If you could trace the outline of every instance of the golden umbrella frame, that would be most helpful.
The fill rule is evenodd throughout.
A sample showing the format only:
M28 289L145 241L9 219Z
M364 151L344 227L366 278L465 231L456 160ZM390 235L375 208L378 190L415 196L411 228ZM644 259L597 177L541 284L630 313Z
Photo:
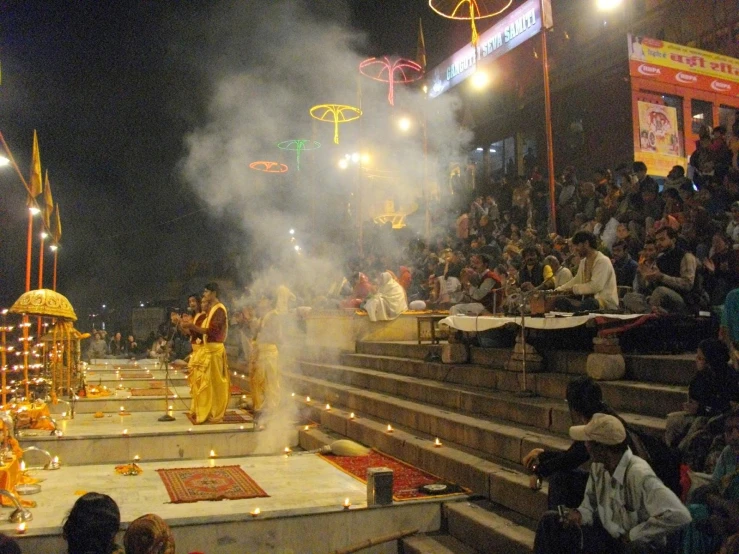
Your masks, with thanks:
M58 292L47 289L40 289L27 292L20 296L9 310L9 312L26 316L31 315L55 318L50 332L51 338L51 347L54 351L53 362L51 366L52 387L51 396L53 404L57 402L57 392L60 387L66 388L70 395L74 394L72 390L72 376L79 363L79 356L73 356L72 339L77 342L77 352L79 352L79 341L84 336L74 329L73 322L78 320L73 307L67 298ZM24 368L25 396L29 398L28 356L24 354ZM5 387L5 373L2 374L3 382L1 386ZM66 356L66 364L63 362Z

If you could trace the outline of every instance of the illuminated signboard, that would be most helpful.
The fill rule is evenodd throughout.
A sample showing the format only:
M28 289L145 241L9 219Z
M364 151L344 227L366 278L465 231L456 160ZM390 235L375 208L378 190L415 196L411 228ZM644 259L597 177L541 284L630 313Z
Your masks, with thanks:
M501 19L498 23L480 35L477 48L470 44L461 49L430 72L429 95L432 99L460 83L473 74L478 66L484 66L521 44L541 31L543 25L548 28L551 24L551 5L549 0L528 0Z

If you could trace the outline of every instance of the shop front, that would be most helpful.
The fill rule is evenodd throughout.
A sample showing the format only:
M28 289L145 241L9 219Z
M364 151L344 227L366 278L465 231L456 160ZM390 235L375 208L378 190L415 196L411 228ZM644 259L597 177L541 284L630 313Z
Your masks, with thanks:
M705 51L654 39L630 35L628 37L634 159L646 162L650 174L665 177L673 166L680 165L687 168L689 158L695 149L701 131L723 124L730 133L739 107L739 60Z

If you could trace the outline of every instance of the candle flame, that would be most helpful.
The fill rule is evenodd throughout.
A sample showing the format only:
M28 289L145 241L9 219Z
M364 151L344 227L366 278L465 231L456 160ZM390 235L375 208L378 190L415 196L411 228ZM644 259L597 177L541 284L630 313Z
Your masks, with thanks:
M249 513L253 516L258 516L261 512L260 508L256 507L258 508L256 508Z
M387 432L393 432L393 428L389 423L387 426Z
M311 400L310 396L306 396L306 402L310 402Z
M216 454L214 450L212 448L209 455L209 457L213 458L216 457Z
M350 419L355 419L356 415L355 417L355 413L351 412L353 413L350 413Z
M347 508L351 506L350 500L349 498L345 498L343 505L346 509Z

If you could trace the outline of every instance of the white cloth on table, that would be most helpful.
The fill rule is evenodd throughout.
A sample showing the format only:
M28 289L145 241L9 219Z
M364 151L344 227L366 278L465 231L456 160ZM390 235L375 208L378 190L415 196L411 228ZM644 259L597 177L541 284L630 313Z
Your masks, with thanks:
M364 307L368 314L370 321L386 321L396 319L400 314L408 309L406 294L402 286L394 279L390 273L385 272L381 274L381 282L377 292L366 301Z

